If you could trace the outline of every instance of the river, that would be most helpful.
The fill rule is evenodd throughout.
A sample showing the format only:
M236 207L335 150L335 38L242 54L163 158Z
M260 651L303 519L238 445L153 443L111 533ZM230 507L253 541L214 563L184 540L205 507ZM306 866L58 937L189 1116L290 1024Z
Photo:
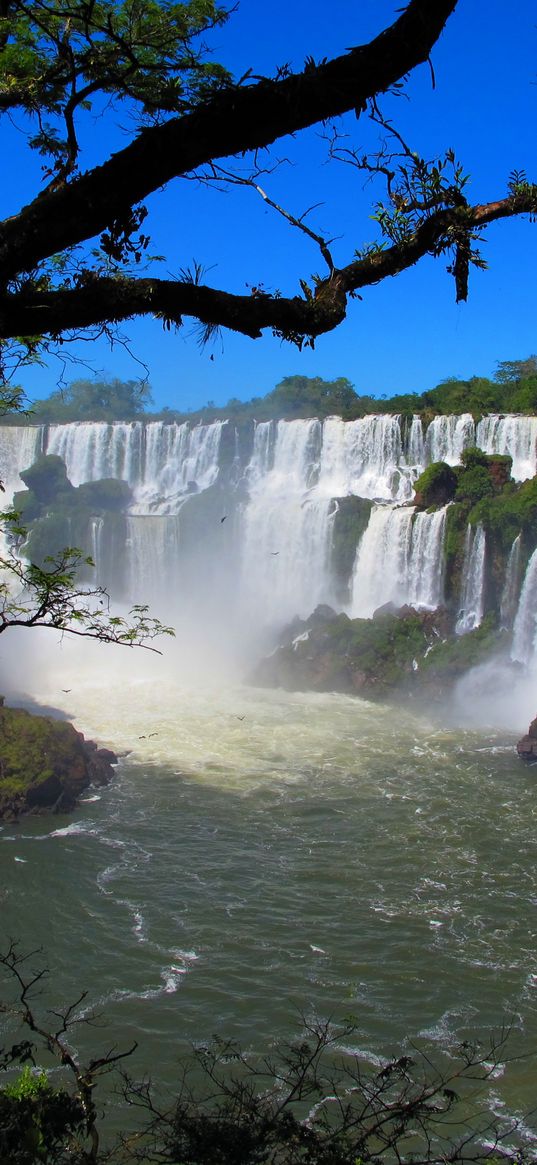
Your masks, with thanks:
M123 653L121 668L77 670L67 653L35 682L34 698L64 710L81 730L124 753L111 787L88 792L73 816L29 818L0 830L0 898L3 933L19 936L24 948L42 946L52 974L46 997L58 1004L89 991L81 1010L93 1006L105 1017L107 1039L121 1046L139 1040L131 1067L171 1084L179 1055L188 1044L218 1033L257 1051L300 1032L301 1015L357 1019L356 1046L367 1059L398 1053L408 1040L443 1049L458 1038L483 1037L504 1022L512 1025L511 1051L535 1049L537 1034L537 804L535 770L525 768L514 755L514 732L450 724L417 710L376 705L341 695L262 691L240 685L182 683L156 664L140 668L140 653ZM494 1081L494 1103L523 1113L533 1104L532 1074L524 1062L511 1066ZM91 1029L81 1029L81 1042L103 1038Z

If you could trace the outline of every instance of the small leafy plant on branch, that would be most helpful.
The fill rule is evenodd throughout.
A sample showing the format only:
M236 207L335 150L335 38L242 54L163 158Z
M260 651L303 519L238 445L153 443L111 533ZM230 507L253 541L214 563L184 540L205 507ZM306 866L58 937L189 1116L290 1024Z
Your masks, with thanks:
M240 13L209 0L0 0L0 118L18 119L21 149L35 151L42 157L44 185L0 223L0 359L4 376L61 348L68 340L115 334L120 322L142 315L162 320L165 328L181 328L186 317L197 321L206 337L224 327L256 340L266 330L300 347L340 325L361 290L404 271L424 258L448 253L458 301L467 298L469 268L485 266L477 244L491 222L537 213L537 186L521 172L513 171L506 191L475 205L468 200L467 172L450 148L430 161L413 151L379 109L386 96L404 92L409 75L422 64L432 70L431 53L455 10L460 10L463 38L466 0L407 0L391 24L367 43L358 43L330 59L315 60L304 43L304 67L295 72L286 64L269 77L256 74L254 62L238 79L211 57L211 33L230 18L240 20ZM169 185L178 223L192 214L191 201L182 201L185 180L226 189L247 185L317 249L327 269L321 277L296 270L289 291L281 291L285 271L276 292L242 293L182 276L188 256L179 256L177 277L155 276L150 246L152 202ZM338 126L345 113L360 121L360 135L368 119L385 139L364 153L345 145L347 156L373 179L387 182L386 197L373 196L373 215L381 238L368 240L364 230L337 263L332 243L339 238L338 222L328 233L315 227L309 194L302 207L286 208L259 177L271 174L280 160L268 151L312 126ZM121 131L124 145L97 165L83 165L90 115ZM263 252L255 239L256 269L244 272L244 288L264 289ZM461 44L472 76L472 37Z
M0 974L2 981L0 1013L6 1023L27 1030L31 1037L0 1050L0 1071L13 1069L15 1064L23 1064L22 1071L0 1088L0 1161L15 1165L94 1165L109 1159L108 1152L101 1151L99 1123L94 1091L99 1080L133 1052L136 1045L122 1052L113 1048L83 1064L72 1044L72 1036L87 992L82 992L74 1002L61 1009L48 1011L46 1020L40 1017L38 1003L39 993L48 975L48 969L35 961L42 956L42 951L22 952L18 944L12 940L0 953ZM59 1087L51 1082L48 1069L36 1068L36 1058L40 1053L54 1069L63 1069ZM88 1016L83 1022L91 1023L96 1017Z
M94 568L93 559L78 549L68 547L53 555L46 556L43 565L25 561L13 546L4 555L0 555L0 633L14 627L46 627L71 635L126 646L139 646L159 652L150 642L163 635L173 636L173 629L151 616L147 605L134 605L126 616L111 613L109 594L103 587L81 585L78 578L81 567ZM0 515L0 521L8 535L22 542L27 537L27 530L19 522L17 513L10 512Z

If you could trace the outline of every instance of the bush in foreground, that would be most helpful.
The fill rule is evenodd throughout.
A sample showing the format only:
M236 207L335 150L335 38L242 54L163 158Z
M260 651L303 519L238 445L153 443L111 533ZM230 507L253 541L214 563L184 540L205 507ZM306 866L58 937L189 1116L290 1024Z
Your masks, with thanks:
M265 1057L244 1053L235 1044L221 1041L196 1049L181 1070L177 1099L167 1106L147 1082L136 1082L123 1075L125 1105L141 1114L139 1127L112 1145L105 1144L106 1128L96 1106L95 1089L100 1079L133 1051L110 1051L84 1065L73 1050L72 1031L83 995L71 1006L51 1013L53 1026L43 1026L32 1002L46 972L32 969L33 956L23 956L13 942L0 957L11 1001L0 1008L28 1028L31 1038L0 1052L0 1071L24 1064L20 1075L0 1089L0 1162L4 1165L97 1165L104 1162L185 1165L361 1165L395 1162L399 1165L504 1161L529 1162L537 1159L523 1151L516 1122L493 1118L486 1104L487 1086L506 1057L505 1030L485 1048L464 1044L450 1051L442 1068L417 1048L374 1069L349 1048L359 1031L353 1021L336 1031L330 1022L304 1022L303 1038ZM38 1046L68 1075L58 1088L35 1062Z

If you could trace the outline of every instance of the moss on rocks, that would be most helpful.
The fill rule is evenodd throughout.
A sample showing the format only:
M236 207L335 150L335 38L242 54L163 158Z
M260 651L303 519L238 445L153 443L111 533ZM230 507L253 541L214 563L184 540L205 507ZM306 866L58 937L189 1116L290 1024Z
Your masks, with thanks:
M76 506L82 506L93 514L112 512L123 512L128 506L132 498L132 490L126 481L113 478L106 478L81 484L76 491Z
M381 611L372 619L349 619L344 613L320 624L311 620L293 626L293 638L261 663L252 677L252 682L261 686L280 686L290 690L337 690L372 698L383 698L400 686L415 687L420 663L447 623L445 612L418 612L406 606L397 612Z
M91 526L96 517L103 520L105 536L102 540L103 545L118 545L118 531L124 543L125 527L125 512L132 499L132 490L126 481L114 479L102 479L85 483L76 488L69 481L63 459L53 455L43 455L20 475L29 488L14 495L13 508L28 531L28 536L23 547L24 556L42 567L47 557L56 555L66 546L82 548L85 553L91 552L93 543ZM91 574L81 564L79 578L91 578ZM111 555L115 565L114 576L118 575L117 566L118 555Z
M447 611L419 612L408 606L395 611L382 609L371 619L350 619L345 615L336 616L323 623L313 617L305 622L295 621L289 638L279 649L259 664L250 680L260 686L279 686L289 690L341 691L371 699L388 699L394 694L436 701L444 699L449 688L470 668L488 658L492 652L502 648L506 638L505 634L497 631L493 617L486 618L478 629L464 636L454 636L450 631L450 620Z
M443 640L437 640L426 654L420 665L420 685L427 688L432 695L440 696L471 668L483 662L495 652L506 646L507 634L498 630L495 615L490 613L475 630L460 636L452 635Z
M93 742L89 742L68 722L35 715L20 709L7 708L0 705L0 818L15 819L22 814L37 811L66 811L74 807L78 796L90 783L107 784L113 774L111 766L117 759L109 750L99 750Z
M417 507L427 509L432 506L444 506L454 498L457 485L457 475L451 466L444 462L434 462L426 468L415 483L415 503Z

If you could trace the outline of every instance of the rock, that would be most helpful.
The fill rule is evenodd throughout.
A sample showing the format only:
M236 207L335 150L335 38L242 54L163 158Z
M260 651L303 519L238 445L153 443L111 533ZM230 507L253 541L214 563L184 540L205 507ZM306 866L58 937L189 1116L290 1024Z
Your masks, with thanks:
M530 764L537 762L537 717L530 724L527 734L519 740L516 746L517 753L524 762Z
M99 786L107 785L110 781L113 775L113 770L111 766L118 764L118 759L114 752L108 749L102 748L98 748L89 754L87 762L90 783Z
M432 506L443 506L450 502L454 497L457 485L457 475L451 466L444 462L435 462L426 468L415 483L415 492L414 503L418 509L426 509Z
M99 748L93 741L87 741L69 722L33 715L25 710L0 707L0 819L13 821L25 813L54 812L66 812L75 808L79 796L90 784L105 785L111 780L117 758L111 750Z
M370 699L388 699L393 692L407 697L445 700L446 689L454 684L469 667L481 662L499 642L498 633L484 620L480 628L463 636L450 635L450 612L444 608L433 611L419 611L407 605L399 608L387 604L375 611L373 619L350 619L346 614L334 615L323 607L307 620L295 623L274 651L258 664L249 681L258 686L279 686L289 690L340 691Z

